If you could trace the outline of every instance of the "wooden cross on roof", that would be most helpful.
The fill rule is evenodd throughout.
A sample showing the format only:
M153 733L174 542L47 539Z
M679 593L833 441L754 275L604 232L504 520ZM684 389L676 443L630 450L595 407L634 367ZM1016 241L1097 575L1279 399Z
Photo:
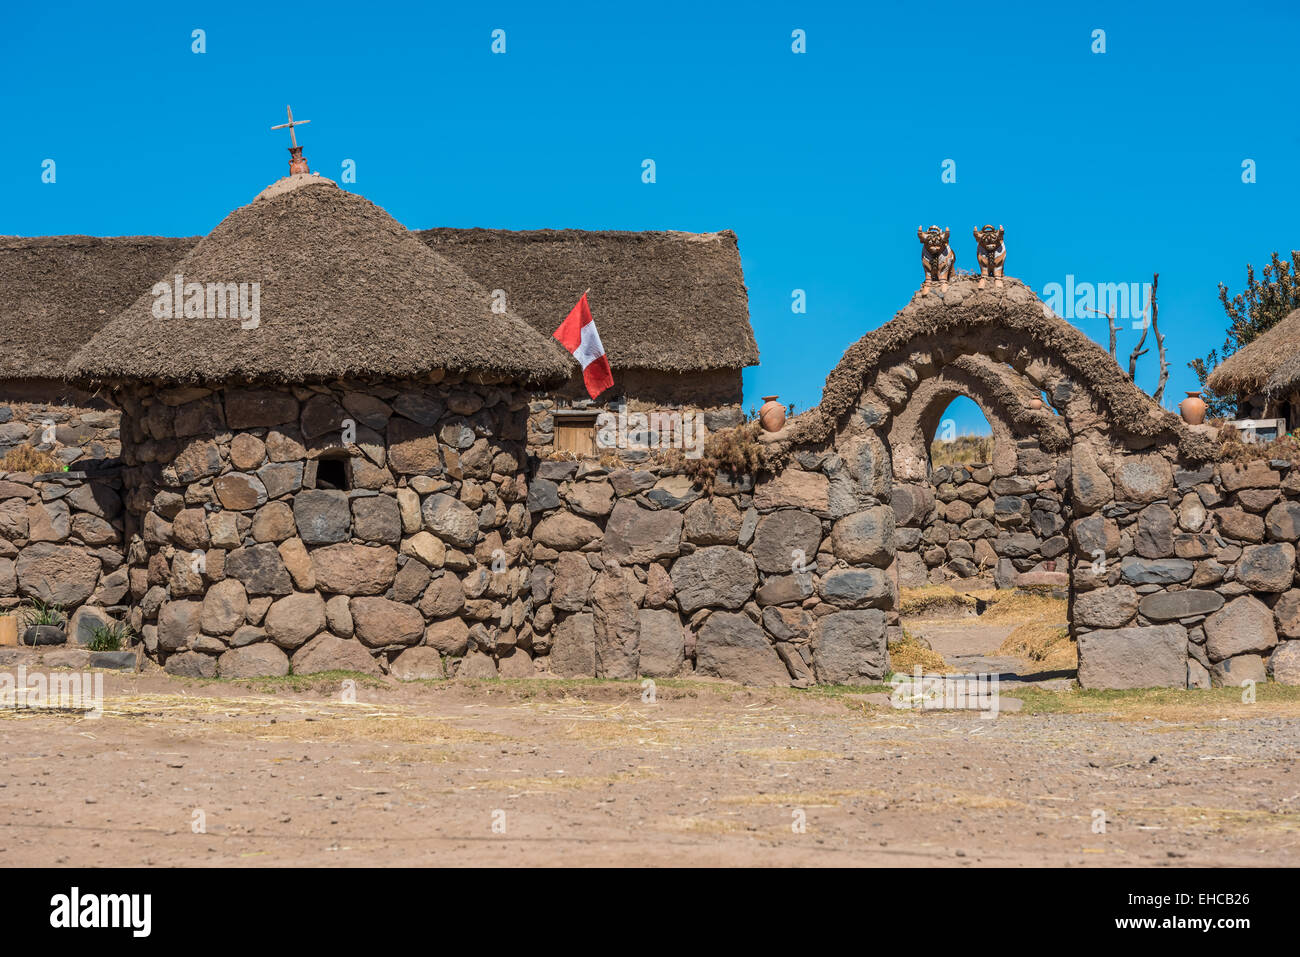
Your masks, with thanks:
M307 124L311 120L294 120L292 113L291 106L287 106L288 123L272 126L271 130L289 129L292 144L289 150L291 154L290 167L290 174L304 174L309 171L306 160L302 156L302 147L297 144L294 126Z
M291 106L287 106L288 123L284 124L276 125L270 128L273 130L288 128L290 132L292 146L297 148L296 136L293 129L297 125L304 125L311 122L310 120L294 120L291 108Z

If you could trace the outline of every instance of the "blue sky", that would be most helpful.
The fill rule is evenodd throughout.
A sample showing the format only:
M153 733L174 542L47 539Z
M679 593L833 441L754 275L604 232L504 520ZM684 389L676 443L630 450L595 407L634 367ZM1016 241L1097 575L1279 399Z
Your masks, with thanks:
M0 16L0 101L6 129L0 155L0 234L202 234L285 172L284 105L313 122L300 132L312 168L337 179L344 158L357 162L357 190L412 228L449 226L736 230L763 364L745 373L746 403L773 392L802 409L818 402L824 380L849 344L893 316L920 283L917 224L950 224L960 267L975 268L971 226L993 221L1007 228L1008 270L1040 292L1051 282L1140 283L1160 272L1160 314L1170 356L1172 403L1197 384L1185 363L1224 339L1216 282L1240 289L1247 264L1300 245L1297 182L1300 127L1293 121L1297 7L1283 4L999 4L817 3L488 4L232 3L6 5ZM970 403L954 411L960 432L983 425ZM1138 385L1155 387L1154 353L1139 368ZM1084 318L1076 324L1104 343L1105 320ZM506 30L506 54L491 53L492 30ZM807 291L807 313L790 311L794 289ZM194 29L206 31L206 54L191 53ZM56 183L41 183L41 163L56 161ZM790 50L795 29L806 31L806 54ZM642 160L656 163L656 183L642 183ZM956 163L956 183L940 182L945 159ZM1126 357L1139 333L1124 329L1119 348ZM1246 159L1255 160L1257 183L1241 182ZM1105 31L1106 53L1091 52L1097 29Z

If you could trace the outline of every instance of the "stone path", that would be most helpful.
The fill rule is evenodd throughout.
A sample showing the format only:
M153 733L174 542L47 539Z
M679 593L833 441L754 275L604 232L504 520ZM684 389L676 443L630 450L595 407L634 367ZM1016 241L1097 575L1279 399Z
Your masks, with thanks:
M949 619L905 620L909 632L927 641L932 650L942 655L949 665L961 672L974 674L997 673L1002 681L1017 681L1062 690L1073 680L1074 674L1057 671L1044 671L1030 661L1014 656L999 656L995 652L1019 623L984 624L975 618Z

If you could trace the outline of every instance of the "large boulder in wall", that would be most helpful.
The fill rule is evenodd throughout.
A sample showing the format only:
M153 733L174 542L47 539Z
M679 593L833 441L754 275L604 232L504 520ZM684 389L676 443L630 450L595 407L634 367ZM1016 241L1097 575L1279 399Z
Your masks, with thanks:
M1082 686L1089 689L1126 689L1156 687L1187 687L1187 629L1177 623L1155 626L1102 629L1081 634L1078 640L1079 665L1077 678Z
M780 657L760 626L743 613L715 612L709 616L697 635L696 656L696 673L703 676L714 677L748 685L765 686L784 686L790 683L790 675Z

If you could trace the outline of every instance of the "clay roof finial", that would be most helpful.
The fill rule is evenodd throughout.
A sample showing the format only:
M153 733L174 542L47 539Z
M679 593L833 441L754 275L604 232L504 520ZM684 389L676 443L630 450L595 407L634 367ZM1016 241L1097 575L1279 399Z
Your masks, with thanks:
M302 147L297 144L294 126L307 124L311 120L294 120L291 107L287 106L288 123L272 126L272 130L288 128L290 133L291 143L289 150L291 157L289 164L291 175L298 174L305 174L309 172L308 164L302 154Z

